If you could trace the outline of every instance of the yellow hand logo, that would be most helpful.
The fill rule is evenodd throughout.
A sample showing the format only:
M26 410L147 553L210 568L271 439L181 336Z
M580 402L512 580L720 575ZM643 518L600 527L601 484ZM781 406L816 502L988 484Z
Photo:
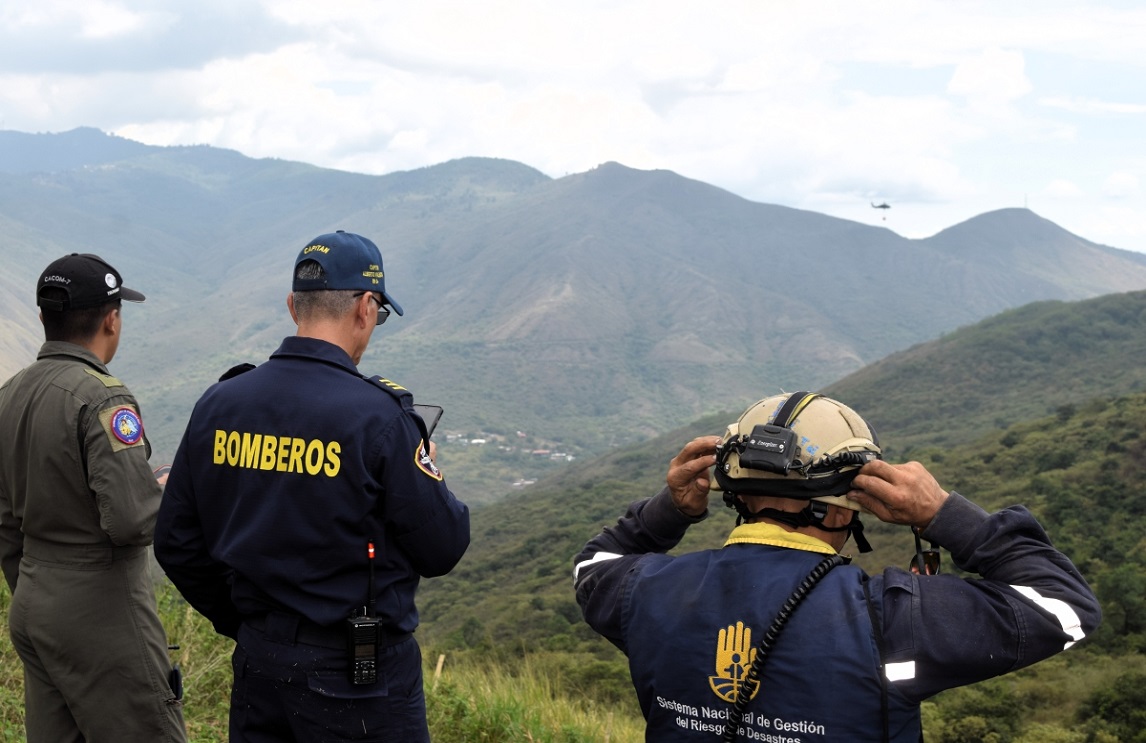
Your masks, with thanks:
M718 696L727 701L734 701L737 694L747 675L748 670L758 651L752 647L751 637L752 632L750 627L745 627L742 621L719 631L715 659L715 674L710 679L710 685Z

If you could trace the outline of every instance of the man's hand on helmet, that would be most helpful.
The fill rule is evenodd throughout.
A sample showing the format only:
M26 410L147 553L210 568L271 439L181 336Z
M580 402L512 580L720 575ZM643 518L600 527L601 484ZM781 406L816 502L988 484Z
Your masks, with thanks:
M847 494L847 498L858 503L884 522L915 526L922 530L929 524L949 495L922 464L914 461L898 465L893 465L877 459L864 465L852 483L852 489Z
M722 439L718 436L703 436L690 441L670 463L666 481L676 508L686 515L697 518L707 511L709 492L709 478L708 469L716 463L716 446Z

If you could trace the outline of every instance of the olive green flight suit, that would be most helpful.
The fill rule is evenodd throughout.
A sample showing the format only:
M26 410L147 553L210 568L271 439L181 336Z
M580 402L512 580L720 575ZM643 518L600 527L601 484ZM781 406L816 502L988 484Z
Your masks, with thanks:
M33 363L0 387L0 429L6 442L0 449L0 566L12 593L9 622L12 641L24 664L26 731L28 743L149 743L185 741L181 704L169 686L171 667L164 630L158 618L150 571L149 548L162 492L148 465L149 446L142 434L138 404L128 389L87 349L70 343L46 342Z

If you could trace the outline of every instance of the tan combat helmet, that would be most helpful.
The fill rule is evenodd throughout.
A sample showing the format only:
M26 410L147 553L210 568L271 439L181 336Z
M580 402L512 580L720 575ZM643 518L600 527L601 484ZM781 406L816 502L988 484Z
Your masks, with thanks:
M826 506L811 506L812 502L831 504L858 511L861 507L845 497L858 470L867 462L882 457L877 436L869 424L852 409L834 400L809 391L768 397L750 406L735 423L730 425L718 447L717 462L711 488L725 492L724 501L744 518L749 516L737 495L763 495L810 501L799 525L819 524L826 512ZM863 528L854 517L850 529L862 551L866 543L858 531Z

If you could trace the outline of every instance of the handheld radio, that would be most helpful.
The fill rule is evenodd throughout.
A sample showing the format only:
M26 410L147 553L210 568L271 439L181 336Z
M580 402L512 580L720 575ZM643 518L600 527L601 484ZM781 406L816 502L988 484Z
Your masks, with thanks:
M376 548L372 539L367 545L369 572L368 603L362 609L362 614L349 617L347 621L347 635L349 663L349 679L353 685L367 685L377 683L377 649L380 642L381 627L379 619L375 615L374 562Z

